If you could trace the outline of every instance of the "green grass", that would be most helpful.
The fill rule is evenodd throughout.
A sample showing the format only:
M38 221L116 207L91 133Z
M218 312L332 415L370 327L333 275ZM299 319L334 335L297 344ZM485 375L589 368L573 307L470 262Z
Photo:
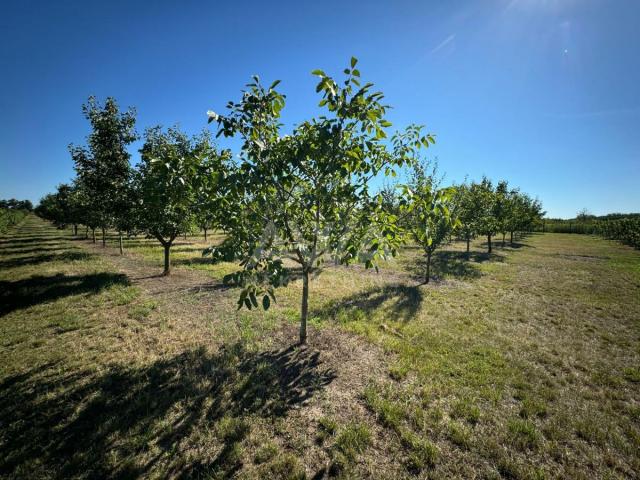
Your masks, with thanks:
M216 478L310 478L319 473L346 477L387 478L632 478L640 467L640 252L596 237L558 234L532 234L487 256L479 240L468 260L460 243L436 255L433 283L420 286L422 263L418 250L409 247L377 273L356 267L329 267L311 282L311 348L287 348L294 342L301 287L297 280L277 292L277 301L268 312L235 310L237 291L184 288L181 273L197 271L215 282L238 267L232 262L215 264L202 259L203 237L180 238L174 250L175 280L149 278L162 269L162 250L155 240L131 239L124 245L136 272L122 273L115 262L84 240L73 240L69 230L56 230L31 216L0 240L0 475L10 477L53 477L194 476ZM345 360L345 354L359 344L368 355Z

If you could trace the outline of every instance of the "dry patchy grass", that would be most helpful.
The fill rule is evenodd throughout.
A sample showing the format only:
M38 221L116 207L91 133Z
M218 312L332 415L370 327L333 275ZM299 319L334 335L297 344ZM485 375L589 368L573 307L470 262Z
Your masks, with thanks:
M180 239L174 249L174 277L160 278L162 252L154 240L128 239L124 257L49 227L32 216L0 241L0 355L0 474L9 477L83 477L324 478L635 478L640 460L640 253L590 236L552 234L527 236L486 256L479 241L468 259L461 244L453 244L435 258L436 282L421 286L422 261L418 250L409 247L376 274L358 267L329 267L311 283L311 346L293 347L301 287L297 281L278 292L278 302L267 312L235 311L236 291L220 285L221 276L237 268L232 262L214 264L202 259L203 237Z

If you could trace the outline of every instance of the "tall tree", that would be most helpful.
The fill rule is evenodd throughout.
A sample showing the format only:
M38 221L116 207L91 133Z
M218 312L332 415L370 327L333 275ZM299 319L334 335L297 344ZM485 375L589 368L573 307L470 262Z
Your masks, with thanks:
M262 296L262 307L268 308L273 297L273 289L287 280L287 272L281 260L287 258L298 264L302 283L302 293L300 313L300 343L306 343L310 279L314 272L319 272L326 258L334 258L343 263L361 260L369 267L396 248L396 227L392 216L382 208L383 197L369 192L369 180L379 174L390 174L393 167L403 165L409 161L415 148L428 145L434 139L429 135L420 135L417 127L412 133L411 144L398 136L393 151L389 151L385 141L387 128L391 125L385 118L386 106L381 103L382 93L373 91L370 83L362 85L356 59L352 58L350 67L345 69L346 79L339 83L319 69L313 72L319 79L316 89L322 96L319 106L325 109L326 115L300 123L289 135L282 134L279 118L286 98L275 89L279 81L263 88L256 76L238 103L230 102L228 115L222 117L210 111L210 120L219 122L219 134L240 137L243 141L239 179L244 197L238 208L246 208L251 212L244 217L258 237L256 248L247 253L241 264L245 268L231 277L244 287L239 297L239 307L258 307L258 296Z
M129 187L131 176L130 156L126 147L136 140L135 123L135 110L131 108L121 113L114 98L108 97L102 106L93 95L83 107L83 112L93 131L87 136L87 146L78 146L70 145L69 149L74 160L78 183L86 194L98 226L102 229L103 246L106 246L106 229L120 224L120 215L126 215L129 199Z

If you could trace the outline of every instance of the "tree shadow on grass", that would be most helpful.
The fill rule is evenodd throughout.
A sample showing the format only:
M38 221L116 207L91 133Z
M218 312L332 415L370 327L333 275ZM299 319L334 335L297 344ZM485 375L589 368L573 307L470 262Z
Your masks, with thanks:
M87 260L93 257L94 255L86 252L76 251L67 251L59 254L47 254L33 255L25 257L13 258L4 260L0 260L0 269L5 268L12 268L31 265L37 265L43 263L55 261L69 262L76 261Z
M391 320L410 321L416 314L423 299L424 293L420 286L412 286L399 283L375 288L354 294L322 308L311 312L312 317L328 318L338 321L347 321L358 318L369 317L387 302L393 302L393 313L398 317Z
M496 239L492 240L492 248L502 250L516 249L527 248L537 248L525 242L515 240L511 244L508 237L505 241L504 246L501 239ZM483 248L488 249L488 242L484 242L479 245Z
M129 285L129 281L126 275L114 273L102 272L83 275L67 275L62 273L52 276L33 276L29 278L15 281L0 281L0 317L13 311L56 300L68 296L88 293L95 294L113 285Z
M47 252L59 251L64 250L71 250L77 248L74 246L70 246L60 243L58 244L48 245L44 246L28 248L22 247L0 247L0 255L20 255L37 254Z
M511 249L532 248L537 248L527 243L526 243L515 241L512 243L508 241L505 244L505 249ZM501 244L500 243L500 248L503 248Z
M197 256L201 257L202 255L203 248L200 246L194 245L190 247L188 246L183 246L176 248L172 247L171 252L174 253L192 253ZM209 262L213 262L212 261L210 257L203 257L209 259Z
M473 251L468 253L459 251L443 251L435 251L432 257L431 272L431 279L439 280L445 278L452 278L466 280L478 278L482 276L482 272L479 264L489 261L496 261L500 262L504 260L504 256L496 253L489 254L485 252L477 252ZM417 278L424 280L426 265L426 259L423 257L418 257L411 262L405 265L406 269Z
M222 263L222 261L214 261L209 257L205 257L199 256L201 257L184 258L180 258L172 259L172 264L177 266L180 265L186 266L193 265L203 265L207 264L214 265L218 263Z
M10 237L6 237L0 240L0 248L13 247L28 244L30 245L35 244L41 244L41 245L61 242L59 241L71 240L74 238L70 236L68 237L47 235L41 237L33 236L17 237L19 236Z
M272 419L285 416L290 409L303 404L334 380L336 373L323 367L316 350L292 347L283 350L252 352L238 343L212 354L202 348L191 350L170 358L161 359L143 367L116 365L109 367L106 374L97 375L88 370L71 373L57 367L43 372L41 367L6 379L0 384L0 422L4 430L0 443L0 474L11 476L20 472L33 477L43 473L54 478L68 478L80 475L92 478L115 478L147 476L192 478L199 475L229 478L240 466L240 460L234 453L252 428L252 418L258 417ZM205 451L194 459L192 445L204 438L208 441L200 447Z

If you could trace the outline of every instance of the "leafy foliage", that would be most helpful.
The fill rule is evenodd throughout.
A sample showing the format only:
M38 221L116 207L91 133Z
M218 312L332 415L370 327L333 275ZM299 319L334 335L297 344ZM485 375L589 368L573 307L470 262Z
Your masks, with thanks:
M33 211L33 205L30 200L18 200L13 198L6 200L0 200L0 209L15 210L20 210Z
M102 229L115 228L119 233L122 252L122 234L146 233L164 245L165 275L170 273L170 251L175 239L198 228L224 232L223 244L207 247L202 254L215 260L238 260L241 270L225 277L225 282L241 286L237 307L268 309L276 299L275 290L295 278L301 278L300 341L305 341L311 275L319 273L327 260L342 264L358 262L376 270L380 261L394 255L409 235L425 252L427 282L432 253L456 232L468 241L476 235L487 235L489 252L494 234L530 229L542 215L540 203L499 181L496 186L486 177L480 181L441 189L435 174L420 163L423 150L435 143L435 137L416 124L391 134L384 95L362 80L357 60L352 58L340 81L320 70L314 70L322 114L299 122L291 131L285 131L280 119L287 99L278 89L279 80L265 87L255 75L237 102L229 102L224 116L209 110L208 121L217 125L217 136L236 137L242 142L239 154L217 149L209 133L191 137L177 129L147 128L139 166L131 168L127 148L136 138L134 109L121 112L111 96L102 105L92 96L82 110L92 129L85 146L69 146L77 174L72 183L60 185L57 192L43 198L36 213L60 226L82 224L93 230ZM407 168L413 168L412 181L399 189L389 186L377 191L372 180L393 177Z
M9 228L14 226L20 223L28 213L28 210L22 209L0 207L0 233L5 233Z
M452 210L455 205L453 201L455 191L451 188L439 188L433 174L428 174L425 166L417 163L414 168L412 182L408 185L403 185L400 206L402 212L407 214L410 234L414 241L423 249L426 260L425 283L429 283L431 258L435 250L445 242L459 223Z
M135 128L135 110L131 109L121 113L114 98L108 97L102 106L95 97L89 97L88 103L83 106L83 113L93 129L88 137L86 146L69 145L69 149L74 162L77 175L76 185L83 195L83 199L92 217L87 224L102 227L104 244L104 231L110 227L129 230L130 221L131 193L130 186L132 170L129 162L130 156L126 147L137 139Z
M603 221L598 223L598 233L606 238L617 240L624 244L640 249L640 218L624 218L622 219Z
M206 132L192 138L175 128L170 128L164 133L159 126L147 130L145 134L145 143L141 150L141 162L136 173L135 188L139 203L137 209L137 224L144 231L158 240L165 249L165 275L170 273L169 251L176 237L181 233L190 231L197 223L198 215L207 209L211 210L211 219L221 219L220 213L215 210L221 201L217 187L224 184L226 179L225 165L229 154L218 152Z
M232 226L232 235L244 239L252 250L247 252L241 264L245 271L238 276L244 288L238 305L255 306L254 296L263 295L263 305L268 307L272 289L282 283L286 274L281 260L288 259L300 265L303 284L300 341L305 342L309 275L321 267L327 257L343 263L361 261L368 267L375 267L376 261L394 252L400 242L394 216L383 209L383 196L369 191L369 181L379 174L392 174L394 167L400 167L415 160L415 150L434 141L431 135L420 136L420 127L411 127L405 134L394 137L392 151L385 141L390 123L385 118L387 106L382 103L383 93L372 90L373 84L361 82L355 57L341 84L321 70L311 72L319 78L316 90L322 97L318 105L325 109L325 115L301 122L290 134L284 134L279 119L286 97L276 90L278 80L265 88L255 76L239 102L229 102L227 116L209 112L209 120L218 122L218 135L235 136L242 138L241 163L237 173L238 203L234 209L242 211L242 220Z

